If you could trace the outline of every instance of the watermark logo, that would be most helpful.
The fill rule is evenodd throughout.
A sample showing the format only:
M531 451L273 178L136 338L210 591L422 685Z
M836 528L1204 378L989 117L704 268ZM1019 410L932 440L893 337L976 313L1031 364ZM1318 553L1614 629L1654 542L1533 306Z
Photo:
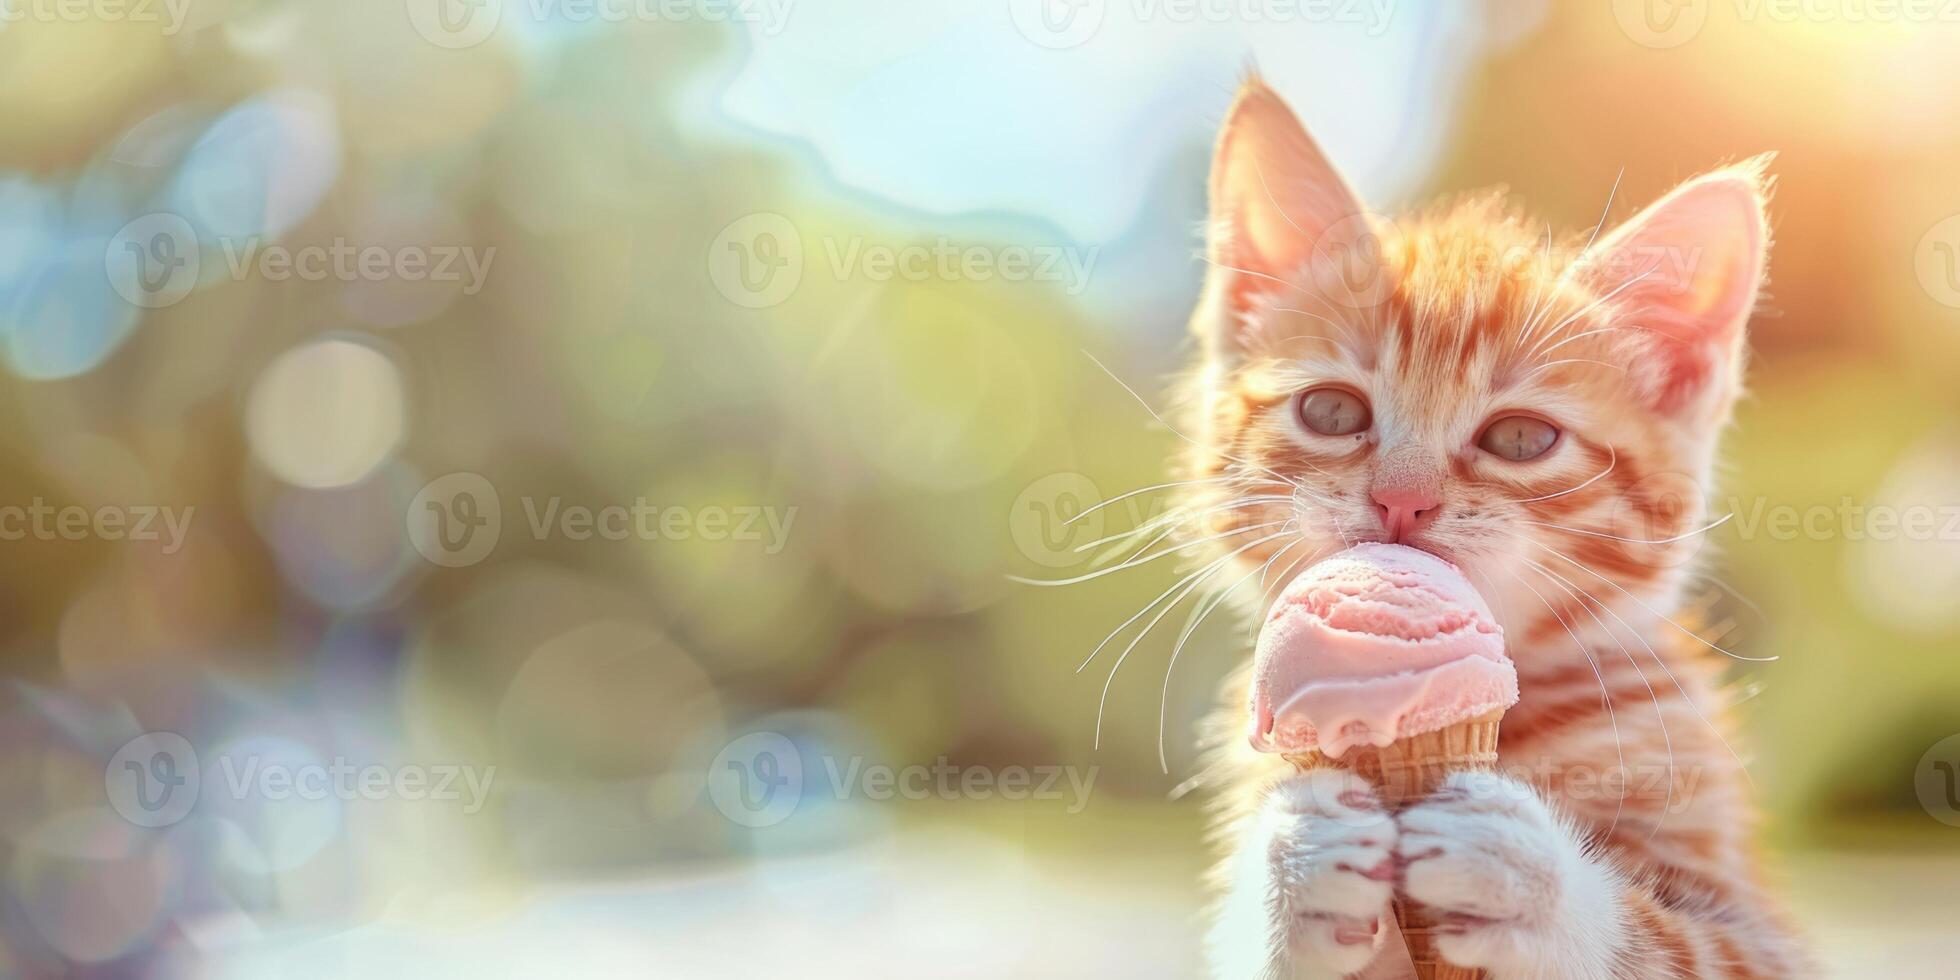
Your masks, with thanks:
M841 757L825 754L815 767L787 736L774 732L753 732L731 741L711 760L706 782L712 804L729 820L746 827L759 828L778 825L793 815L800 801L819 792L836 801L859 799L873 802L943 800L1059 801L1071 816L1085 809L1101 768L1054 765L969 766L956 764L941 756L932 762L895 766L869 762L862 756Z
M744 827L759 828L780 824L793 813L802 797L804 779L801 754L790 738L775 732L752 732L732 741L715 756L706 775L710 800L727 819Z
M112 288L127 302L144 309L157 309L174 305L188 296L198 283L201 265L200 247L194 230L182 216L169 213L154 213L134 219L124 226L111 238L104 255L105 269Z
M657 504L644 497L596 506L567 501L561 496L538 497L528 495L517 497L524 528L534 540L603 541L652 541L759 542L768 556L778 555L785 546L799 511L798 506L732 505L681 506ZM494 486L479 474L459 471L427 483L410 502L404 521L413 547L430 562L447 567L464 567L485 560L496 546L504 529L502 498Z
M1627 37L1644 46L1657 49L1673 48L1692 40L1702 29L1708 13L1709 0L1613 0L1614 15L1622 31Z
M496 546L501 530L501 502L494 487L484 476L471 472L456 472L441 477L424 486L411 501L406 516L407 533L415 550L432 563L446 567L462 567L476 564L486 558Z
M1008 517L1010 535L1020 553L1030 560L1049 568L1061 568L1084 561L1083 547L1101 537L1105 521L1100 490L1088 476L1076 472L1061 472L1047 475L1029 485L1013 502Z
M504 0L406 0L406 12L411 24L418 34L431 43L447 49L464 49L483 43L496 32L503 14Z
M1595 532L1614 543L1631 562L1647 565L1679 568L1693 561L1709 538L1708 532L1692 523L1707 513L1707 495L1701 484L1687 473L1663 471L1648 475L1614 498L1610 532Z
M1319 295L1355 309L1371 309L1382 305L1392 298L1396 287L1385 254L1385 242L1399 235L1394 221L1387 216L1363 212L1343 218L1333 223L1318 236L1308 275ZM1500 268L1493 257L1492 269Z
M794 224L780 213L758 212L740 218L723 228L710 245L707 258L710 277L717 290L732 303L751 309L771 307L786 301L800 285L803 271L803 245L801 236Z
M187 739L174 732L147 732L129 740L108 760L102 777L111 809L134 826L160 829L183 821L209 792L220 792L235 800L258 800L270 803L340 801L459 802L465 814L476 814L485 805L497 771L495 765L480 767L458 764L360 764L338 756L327 762L298 764L269 760L258 755L223 754L217 758L217 780L209 779L198 753Z
M120 747L104 768L104 782L107 798L115 812L129 822L140 827L159 828L174 825L187 817L200 795L201 770L198 756L187 739L173 732L151 732L137 736Z
M1937 302L1952 308L1960 308L1960 213L1944 219L1927 230L1916 246L1914 258L1915 272L1922 289Z
M483 288L498 249L452 244L386 246L357 244L340 237L324 244L290 246L253 237L221 239L216 243L224 258L224 275L237 282L254 276L265 281L459 283L463 294L473 296ZM192 226L181 216L161 211L134 219L109 240L103 260L112 287L129 303L147 309L166 308L184 300L199 283L205 270L200 243Z
M1921 758L1915 770L1915 791L1923 807L1934 819L1951 826L1960 827L1960 733L1936 742Z
M1080 46L1094 36L1100 28L1106 13L1106 0L1009 0L1010 16L1018 32L1029 41L1044 48L1060 50Z

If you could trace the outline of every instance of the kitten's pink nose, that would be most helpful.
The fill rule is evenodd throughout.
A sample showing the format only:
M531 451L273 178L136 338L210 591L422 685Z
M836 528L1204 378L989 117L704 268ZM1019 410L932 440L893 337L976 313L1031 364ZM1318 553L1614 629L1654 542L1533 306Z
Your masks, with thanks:
M1438 497L1435 492L1425 489L1407 487L1376 488L1371 493L1377 515L1381 522L1387 541L1394 543L1402 542L1410 535L1433 522L1440 510Z

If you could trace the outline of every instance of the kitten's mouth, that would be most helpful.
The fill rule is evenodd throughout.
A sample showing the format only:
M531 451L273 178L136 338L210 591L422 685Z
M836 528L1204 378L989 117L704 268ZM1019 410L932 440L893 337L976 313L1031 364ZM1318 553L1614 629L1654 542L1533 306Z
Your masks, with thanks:
M1460 566L1462 562L1458 555L1448 548L1429 540L1417 532L1398 541L1390 540L1386 534L1376 534L1354 539L1354 544L1372 543L1389 544L1397 544L1428 553L1443 560Z

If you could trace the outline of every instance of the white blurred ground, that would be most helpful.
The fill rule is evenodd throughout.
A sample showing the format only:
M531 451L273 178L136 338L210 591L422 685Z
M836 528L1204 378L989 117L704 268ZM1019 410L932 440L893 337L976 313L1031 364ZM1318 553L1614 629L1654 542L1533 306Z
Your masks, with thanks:
M1096 822L1077 837L1049 826L1031 847L1023 831L914 830L857 849L669 878L659 883L565 889L535 894L490 917L455 916L469 926L432 923L427 909L406 908L378 923L329 936L265 935L223 950L185 975L295 978L369 976L486 978L799 976L812 978L1189 977L1197 974L1199 856L1194 849L1152 845L1153 836ZM1814 855L1787 862L1793 902L1836 978L1950 977L1960 957L1960 856Z

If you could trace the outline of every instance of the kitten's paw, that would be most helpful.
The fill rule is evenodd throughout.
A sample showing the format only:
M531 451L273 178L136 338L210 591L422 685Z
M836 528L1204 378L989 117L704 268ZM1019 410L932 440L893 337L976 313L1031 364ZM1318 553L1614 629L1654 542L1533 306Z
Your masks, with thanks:
M1316 770L1289 777L1271 790L1258 821L1266 837L1265 858L1275 901L1274 909L1296 958L1333 976L1358 972L1371 962L1384 944L1396 873L1395 849L1398 827L1364 779L1339 770Z
M1534 790L1514 780L1485 771L1453 773L1435 796L1399 814L1398 860L1402 866L1403 895L1427 908L1438 922L1436 946L1445 959L1460 966L1485 968L1496 978L1531 976L1592 976L1610 962L1618 912L1614 879L1586 855L1583 846Z

